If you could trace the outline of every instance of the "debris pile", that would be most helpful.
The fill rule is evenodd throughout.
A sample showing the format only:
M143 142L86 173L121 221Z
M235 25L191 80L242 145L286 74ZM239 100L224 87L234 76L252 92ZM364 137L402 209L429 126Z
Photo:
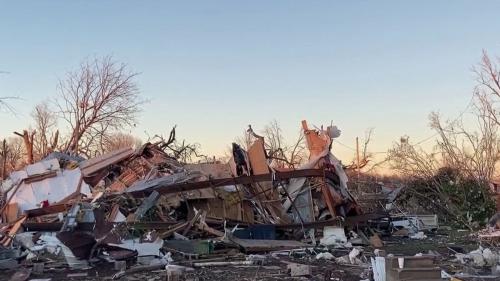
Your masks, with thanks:
M221 162L193 164L182 163L164 152L165 142L148 143L137 149L124 148L86 160L56 152L41 161L13 173L2 183L3 199L2 203L0 237L2 258L0 264L31 263L35 269L37 262L63 257L65 266L72 268L90 268L105 262L112 262L119 273L116 277L138 269L149 270L172 265L173 255L188 259L238 252L255 253L294 249L315 246L320 237L323 245L348 242L344 238L332 239L331 229L326 228L326 237L321 236L323 227L345 225L350 218L355 222L363 219L361 210L347 188L347 177L340 162L331 152L332 139L341 133L336 127L330 126L325 129L310 129L304 120L302 125L310 154L308 162L296 169L273 166L267 155L264 138L255 135L253 142L246 150L236 143L232 144L232 158L227 164ZM216 261L205 261L205 265L225 265L228 261L215 259ZM246 260L233 263L244 264L256 262ZM203 266L201 261L190 266L195 267Z
M167 142L147 143L136 149L123 148L89 159L84 159L55 151L44 159L12 173L1 184L0 269L16 269L12 280L26 280L32 274L38 277L76 278L95 280L100 278L137 280L146 276L151 280L162 279L154 273L160 271L167 280L200 279L232 280L236 276L244 280L270 280L286 278L316 280L438 280L442 278L456 280L473 280L487 276L500 277L500 251L494 247L498 240L499 216L492 218L489 229L476 233L472 239L491 246L465 250L441 234L443 227L439 224L437 215L406 213L395 202L403 186L387 187L378 181L373 189L359 190L353 195L348 188L348 179L341 163L331 152L332 141L341 132L335 127L312 129L303 120L302 127L309 154L308 161L295 168L285 167L274 161L266 147L265 139L252 132L252 142L245 148L235 143L231 145L232 157L228 162L184 163L166 152ZM434 243L431 250L422 251L430 243Z

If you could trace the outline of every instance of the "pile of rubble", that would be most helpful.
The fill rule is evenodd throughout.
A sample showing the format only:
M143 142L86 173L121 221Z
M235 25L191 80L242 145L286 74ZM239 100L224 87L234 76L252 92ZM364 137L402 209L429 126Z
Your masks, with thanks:
M232 143L232 157L227 163L217 162L192 164L182 163L165 152L165 142L147 143L137 149L124 148L90 159L84 159L55 151L41 161L14 172L1 184L0 269L13 269L10 280L28 280L30 275L43 280L74 278L85 280L110 279L147 280L234 280L280 280L286 278L310 280L439 280L443 279L470 280L500 275L500 253L496 247L482 247L473 251L458 247L448 237L440 238L438 216L430 214L408 214L398 208L394 202L402 187L389 188L379 184L373 189L352 196L347 187L348 180L341 163L331 152L332 140L340 134L336 126L311 130L304 120L302 126L309 153L308 162L294 169L280 166L267 155L264 138L253 134L253 141L246 150L237 144ZM499 217L492 219L490 230L476 234L475 241L492 244L498 240ZM430 243L435 251L415 252ZM405 245L418 246L404 250Z
M236 144L232 145L233 158L227 163L184 164L165 153L163 143L148 143L137 149L125 148L90 159L83 159L60 153L53 153L41 161L14 172L2 184L2 197L0 239L0 268L10 268L24 264L35 265L38 261L64 257L64 264L72 268L89 268L113 261L120 273L132 270L140 263L159 268L172 263L172 255L188 258L238 252L255 253L302 248L316 245L324 227L365 221L355 200L347 189L347 177L340 163L330 151L332 140L340 132L334 127L312 130L304 120L302 124L310 154L308 162L296 169L274 167L266 154L264 138L257 136L247 150Z

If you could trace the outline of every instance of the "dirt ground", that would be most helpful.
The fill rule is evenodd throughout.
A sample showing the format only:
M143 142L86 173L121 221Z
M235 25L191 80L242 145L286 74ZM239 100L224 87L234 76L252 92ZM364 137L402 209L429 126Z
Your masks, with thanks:
M200 281L219 280L217 281L252 280L333 280L360 281L360 275L366 268L355 266L348 266L337 264L332 261L316 261L312 256L303 258L281 258L277 259L271 258L265 265L212 267L199 268L192 272L188 272L184 275L187 280ZM86 271L70 270L62 268L54 269L47 268L43 275L31 274L30 279L38 278L36 279L52 278L52 280L78 280L82 281L99 280L112 280L112 276L117 272L113 270L113 264L107 264ZM135 273L124 276L118 280L131 280L143 281L166 280L166 270L155 270L155 271ZM310 277L296 278L291 278L287 268L287 263L311 264L313 273ZM9 280L11 275L16 271L7 271L0 279L1 280ZM76 277L68 277L68 274L84 273L88 276Z
M367 264L361 266L357 265L343 265L331 260L316 260L314 254L304 254L300 255L273 257L269 256L263 265L247 266L234 266L198 268L192 272L187 272L184 276L186 280L206 281L215 280L219 281L266 280L319 280L358 281L368 277L369 269ZM470 237L467 231L441 231L432 235L428 235L428 239L416 240L407 238L389 237L384 237L384 249L387 253L413 255L420 253L433 253L440 257L442 267L449 272L460 271L464 268L457 268L448 262L455 252L465 253L478 248L479 244ZM54 280L78 280L82 281L99 280L112 280L112 276L116 273L112 264L102 264L86 271L71 270L56 263L52 265L48 263L45 267L45 271L42 275L31 274L30 279L37 279L50 278ZM166 280L166 270L155 270L124 275L118 280L132 280L143 281ZM307 264L312 266L312 276L292 278L286 268L289 263ZM0 275L0 280L8 280L17 270L7 270ZM365 262L369 261L374 249L367 246L364 250ZM341 256L347 254L349 250L335 250L331 252L336 256ZM88 275L79 277L68 277L68 274L81 273ZM175 256L174 261L180 261Z

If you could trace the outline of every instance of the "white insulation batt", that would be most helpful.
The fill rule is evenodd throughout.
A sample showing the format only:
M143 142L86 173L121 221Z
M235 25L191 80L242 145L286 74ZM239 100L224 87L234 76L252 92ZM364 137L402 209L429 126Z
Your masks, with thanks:
M30 183L22 183L17 190L14 188L9 191L7 199L15 192L9 203L17 203L21 213L27 210L37 208L42 201L48 200L50 205L62 200L76 191L80 182L81 172L78 168L71 170L66 170L60 169L56 159L44 161L28 166L23 170L12 173L11 178L13 183L17 183L21 180L30 176L53 170L57 170L57 176ZM82 180L80 192L90 197L91 193L89 186Z

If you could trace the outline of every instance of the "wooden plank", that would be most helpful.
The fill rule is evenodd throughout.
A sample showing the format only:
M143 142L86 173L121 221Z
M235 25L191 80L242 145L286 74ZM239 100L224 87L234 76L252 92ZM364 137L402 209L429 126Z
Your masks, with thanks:
M110 211L108 216L107 219L108 222L115 222L116 219L118 215L119 211L119 205L115 203L112 206L111 211Z
M102 169L107 169L110 165L115 164L128 158L133 155L134 149L127 147L128 148L123 148L113 151L104 154L90 159L86 160L79 164L79 166L83 176L86 177L91 175L97 172Z
M259 201L269 212L275 222L281 222L285 223L288 222L286 213L279 199L279 195L276 190L272 188L272 181L266 181L268 182L255 183L250 186L250 192L254 195L259 194L256 197ZM259 175L268 174L270 171L267 162L266 154L264 146L264 140L261 138L257 138L254 142L248 149L247 153L253 175Z
M323 182L321 185L321 189L325 203L326 203L330 213L332 217L335 217L336 215L335 207L333 197L327 184L323 181Z
M245 200L241 202L241 210L242 214L241 216L241 220L246 223L254 223L255 219L255 217L253 211L253 206L251 203L251 202Z
M267 163L266 152L265 154L264 144L263 140L259 138L255 140L253 144L249 147L247 152L251 168L254 175L268 174L269 172L269 168Z
M27 210L24 212L26 216L30 218L35 217L52 214L63 212L64 212L70 209L72 205L70 204L57 204L55 205L51 205L46 207L34 209Z
M42 181L46 179L56 177L57 175L57 171L53 170L42 174L38 174L30 176L24 179L24 183L29 184L35 182Z
M19 208L17 203L9 203L11 204L7 204L3 214L2 215L2 222L10 223L16 221L18 217Z
M325 139L325 138L320 137L320 136L316 130L311 130L308 128L307 121L303 119L302 124L302 125L304 132L308 149L310 152L309 159L320 155L327 149L331 142L329 137Z

